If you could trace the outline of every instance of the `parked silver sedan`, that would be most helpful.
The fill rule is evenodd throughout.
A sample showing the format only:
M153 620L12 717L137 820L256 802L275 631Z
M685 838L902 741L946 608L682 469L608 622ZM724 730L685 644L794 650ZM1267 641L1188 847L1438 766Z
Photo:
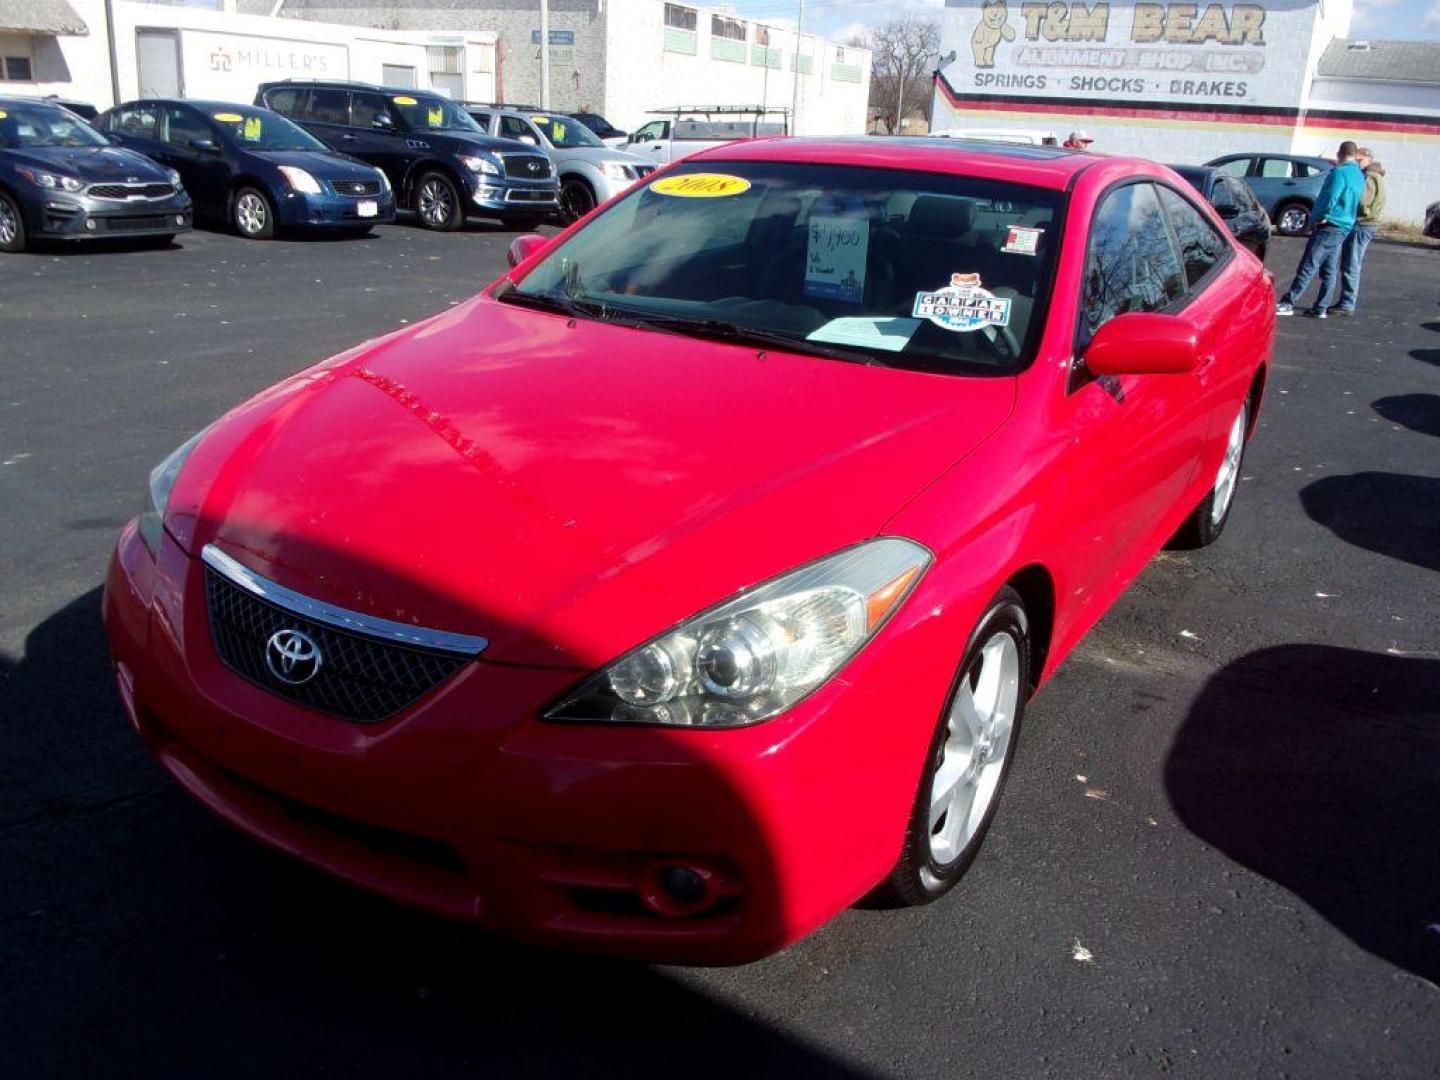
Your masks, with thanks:
M567 223L576 220L656 169L656 165L627 152L609 147L584 125L567 115L513 106L465 103L464 107L481 128L491 135L523 141L547 150L555 164L560 183L560 216Z

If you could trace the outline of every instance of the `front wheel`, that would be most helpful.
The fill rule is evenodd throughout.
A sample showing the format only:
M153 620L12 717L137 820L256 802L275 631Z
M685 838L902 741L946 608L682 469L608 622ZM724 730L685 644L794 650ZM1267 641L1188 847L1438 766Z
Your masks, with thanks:
M594 191L585 180L573 177L564 181L560 193L560 217L563 223L567 225L583 217L596 207L597 201Z
M1251 403L1248 398L1242 405L1229 430L1225 452L1211 489L1170 541L1167 547L1184 550L1207 546L1218 539L1228 520L1241 476Z
M275 228L274 212L268 199L262 192L252 188L242 188L235 195L232 210L232 223L242 237L253 240L268 240L274 236Z
M11 253L24 252L27 243L24 220L18 205L9 195L0 192L0 252Z
M438 172L430 172L421 177L416 188L416 210L422 227L437 231L453 231L460 228L464 221L464 212L457 186L447 176Z
M1311 221L1311 212L1309 207L1302 203L1289 203L1280 207L1277 212L1275 222L1276 229L1283 235L1292 236L1301 235L1309 229Z
M973 634L931 744L899 861L876 895L880 901L903 906L923 904L939 898L961 878L977 855L995 813L1015 755L1029 681L1030 647L1027 618L1020 596L1007 585L992 600Z

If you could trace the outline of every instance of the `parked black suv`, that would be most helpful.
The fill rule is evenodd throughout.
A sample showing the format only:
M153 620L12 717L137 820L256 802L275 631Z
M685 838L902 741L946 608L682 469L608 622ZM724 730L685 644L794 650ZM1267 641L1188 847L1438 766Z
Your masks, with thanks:
M459 229L468 214L496 217L512 227L529 230L558 207L558 182L550 157L525 143L487 136L463 109L445 97L429 92L351 82L291 80L261 84L254 103L293 119L330 148L380 167L389 177L400 207L415 210L422 225L433 230Z

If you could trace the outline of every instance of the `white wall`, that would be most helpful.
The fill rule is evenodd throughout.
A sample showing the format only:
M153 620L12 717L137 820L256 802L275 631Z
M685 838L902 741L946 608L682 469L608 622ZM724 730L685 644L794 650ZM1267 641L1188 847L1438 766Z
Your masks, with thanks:
M606 0L606 75L603 114L615 125L631 131L653 117L646 114L653 108L698 105L765 105L790 108L795 85L794 61L797 37L792 31L770 27L770 47L780 51L780 68L755 64L756 23L748 19L743 63L711 57L711 9L698 8L694 56L665 50L664 0ZM863 134L870 77L870 53L862 49L846 49L846 63L859 69L859 82L839 81L834 76L835 44L807 34L802 44L802 54L811 56L810 73L799 75L800 98L795 133L803 135Z

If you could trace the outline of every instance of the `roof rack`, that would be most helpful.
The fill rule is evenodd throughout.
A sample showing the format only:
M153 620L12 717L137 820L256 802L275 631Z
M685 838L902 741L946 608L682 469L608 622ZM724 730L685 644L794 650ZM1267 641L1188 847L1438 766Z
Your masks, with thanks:
M647 114L676 116L690 114L709 116L742 115L760 115L779 114L789 117L791 110L787 107L773 107L761 105L713 105L708 106L670 107L647 110Z
M466 100L457 103L463 107L472 108L503 109L523 112L540 113L556 113L560 115L566 115L565 110L559 110L553 109L547 110L540 106L528 103L500 102L482 102Z

